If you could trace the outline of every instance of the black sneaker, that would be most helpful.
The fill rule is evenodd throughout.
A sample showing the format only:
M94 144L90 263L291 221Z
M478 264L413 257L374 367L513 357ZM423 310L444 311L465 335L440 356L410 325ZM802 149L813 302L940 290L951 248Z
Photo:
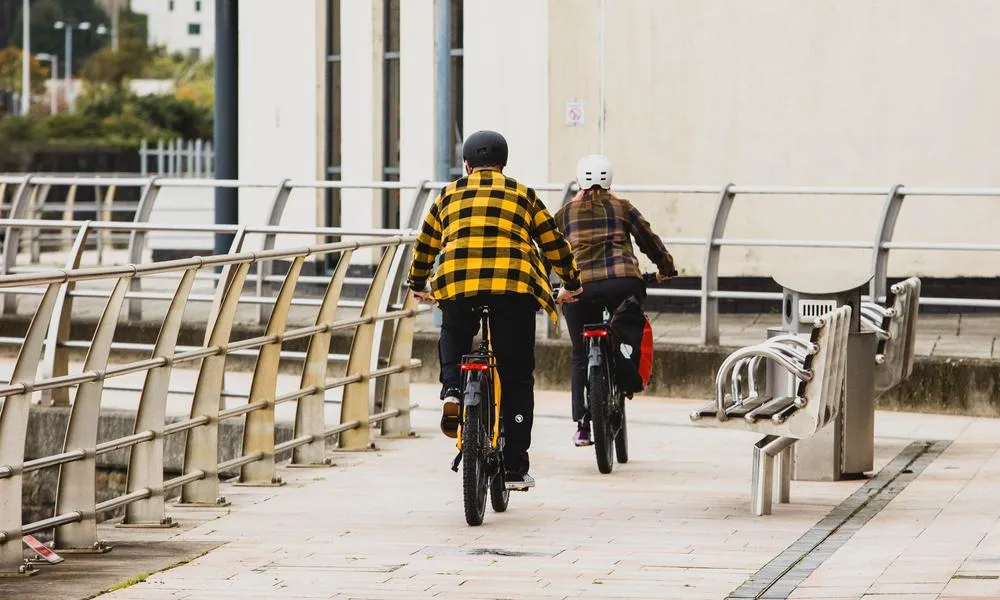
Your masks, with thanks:
M448 438L457 438L457 432L461 417L461 401L459 397L460 391L456 389L449 389L444 394L441 420L440 425L441 430Z
M513 474L509 473L505 475L505 487L507 490L520 491L525 491L535 486L535 481L528 473L520 474Z

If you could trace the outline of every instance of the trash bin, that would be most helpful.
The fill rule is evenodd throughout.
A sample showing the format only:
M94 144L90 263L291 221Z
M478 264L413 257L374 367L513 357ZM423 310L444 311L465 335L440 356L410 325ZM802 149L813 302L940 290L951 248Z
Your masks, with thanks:
M871 273L843 272L833 274L814 269L799 269L775 274L774 279L783 289L781 327L767 329L768 337L790 334L808 336L817 318L840 306L849 305L852 309L848 340L845 392L838 416L832 423L809 438L801 440L794 445L794 478L798 480L829 481L863 477L874 468L874 401L875 397L874 360L877 344L876 333L860 329L860 310L861 296L872 277ZM767 368L767 385L770 396L795 395L794 380L787 372L768 361Z

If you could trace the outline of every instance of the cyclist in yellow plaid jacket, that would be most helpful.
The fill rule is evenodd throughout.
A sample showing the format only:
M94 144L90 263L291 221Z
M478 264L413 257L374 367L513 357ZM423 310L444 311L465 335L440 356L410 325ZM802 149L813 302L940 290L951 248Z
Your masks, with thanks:
M424 220L415 248L408 284L420 298L437 300L443 314L439 346L443 407L441 427L446 434L454 438L459 419L461 387L460 363L463 355L470 353L478 325L475 307L485 305L490 307L493 347L502 384L502 405L506 444L504 456L507 488L523 490L535 485L528 472L533 410L535 314L540 307L556 319L555 303L571 301L581 292L580 274L569 245L534 190L503 174L508 155L507 141L497 132L482 131L471 134L462 147L467 175L447 185L434 202ZM555 302L537 246L565 284ZM435 271L434 262L439 253L442 260Z

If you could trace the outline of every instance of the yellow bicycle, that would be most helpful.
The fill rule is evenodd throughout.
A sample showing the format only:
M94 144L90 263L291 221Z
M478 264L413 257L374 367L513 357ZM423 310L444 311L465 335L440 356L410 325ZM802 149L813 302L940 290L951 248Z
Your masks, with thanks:
M463 381L462 406L462 417L458 431L456 444L459 452L452 464L452 470L457 472L461 462L463 470L463 501L466 520L471 527L481 525L484 518L488 491L494 512L503 512L508 508L509 490L505 488L503 460L504 434L501 413L501 383L492 346L488 306L481 306L476 308L480 314L482 325L482 340L474 352L463 357L460 367Z

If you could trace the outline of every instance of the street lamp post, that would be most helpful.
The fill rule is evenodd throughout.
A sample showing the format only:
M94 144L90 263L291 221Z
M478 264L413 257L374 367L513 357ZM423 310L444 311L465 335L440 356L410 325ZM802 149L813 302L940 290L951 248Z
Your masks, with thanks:
M91 25L88 21L75 24L57 20L54 24L54 28L58 30L61 29L65 31L65 58L64 79L65 91L70 112L74 112L75 106L75 95L72 89L72 63L73 41L72 33L74 28L83 31L89 30Z
M38 60L50 62L50 87L49 91L50 101L50 114L54 115L57 113L58 89L57 75L58 69L58 58L56 54L41 53L35 56Z
M22 57L22 96L21 100L22 110L22 115L27 116L30 109L30 64L31 60L30 47L30 9L29 0L23 0L22 16L23 32Z

